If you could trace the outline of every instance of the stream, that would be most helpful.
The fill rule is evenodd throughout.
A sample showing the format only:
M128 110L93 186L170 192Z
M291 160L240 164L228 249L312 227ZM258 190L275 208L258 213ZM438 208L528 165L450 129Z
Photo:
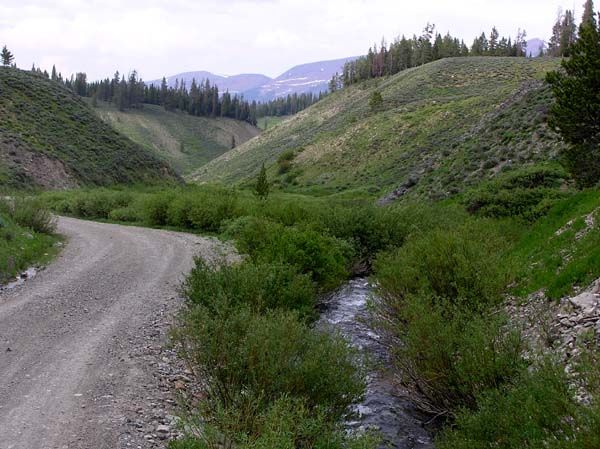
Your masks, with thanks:
M366 279L359 278L352 280L330 297L324 305L324 310L317 326L337 330L355 346L370 357L370 362L365 396L362 402L354 407L357 415L356 421L346 422L348 430L374 429L379 431L384 440L380 448L401 449L434 449L432 434L423 425L429 419L417 411L409 400L394 395L394 387L385 373L390 364L386 349L376 333L368 325L367 301L372 289Z

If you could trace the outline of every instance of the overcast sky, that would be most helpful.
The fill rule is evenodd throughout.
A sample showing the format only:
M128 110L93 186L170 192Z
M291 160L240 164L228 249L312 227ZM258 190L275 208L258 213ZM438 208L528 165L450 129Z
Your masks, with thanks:
M221 74L260 73L275 77L296 64L363 54L370 44L384 37L389 41L399 34L419 34L426 22L434 23L441 32L449 31L471 43L474 36L496 25L502 34L515 35L519 27L526 29L529 38L538 37L547 38L559 7L574 9L579 17L583 0L496 0L488 1L464 0L185 0L0 0L0 45L6 44L15 55L19 68L30 68L32 63L49 70L54 63L64 75L83 70L93 79L109 76L116 70L126 73L135 67L146 80L187 71L206 70Z

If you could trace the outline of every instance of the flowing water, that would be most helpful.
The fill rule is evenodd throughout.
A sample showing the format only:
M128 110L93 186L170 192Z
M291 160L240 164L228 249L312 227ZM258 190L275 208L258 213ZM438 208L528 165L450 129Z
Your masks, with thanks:
M433 449L432 434L424 427L424 423L428 418L417 411L409 400L394 395L394 388L386 372L389 362L386 349L375 332L368 325L367 301L372 289L366 279L354 279L329 298L324 307L325 309L319 321L319 326L332 328L339 331L355 346L368 355L373 368L369 370L366 393L363 401L356 406L357 420L347 423L349 430L376 429L381 433L384 439L382 448L405 449Z
M0 290L11 289L23 284L26 280L33 277L37 274L37 270L35 267L31 267L16 277L16 279L8 283L4 286L0 285Z

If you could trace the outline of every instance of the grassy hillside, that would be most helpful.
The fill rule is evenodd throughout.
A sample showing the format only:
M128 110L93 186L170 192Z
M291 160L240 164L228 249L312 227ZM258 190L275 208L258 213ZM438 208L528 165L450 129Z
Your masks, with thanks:
M167 161L181 174L185 174L203 165L227 151L231 149L232 136L238 146L260 133L259 129L247 123L226 118L214 118L196 117L180 112L170 112L159 106L145 105L143 109L121 112L116 108L105 102L99 102L96 110L102 119L129 138L150 150L159 157Z
M242 182L255 175L264 161L270 168L270 178L288 189L327 193L356 189L365 190L374 195L384 195L403 185L410 186L410 193L435 197L444 197L501 171L555 157L560 144L556 136L545 125L545 115L551 100L549 93L541 81L545 73L559 64L554 59L474 58L445 59L383 79L374 80L339 91L281 124L269 129L259 137L223 155L196 172L193 177L196 181ZM370 105L370 98L376 90L382 94L383 103L375 108Z
M19 188L36 186L48 188L72 187L78 185L105 185L119 183L155 182L167 179L173 180L177 177L169 166L142 147L116 131L97 117L84 101L67 89L41 76L30 72L4 67L0 69L0 185Z

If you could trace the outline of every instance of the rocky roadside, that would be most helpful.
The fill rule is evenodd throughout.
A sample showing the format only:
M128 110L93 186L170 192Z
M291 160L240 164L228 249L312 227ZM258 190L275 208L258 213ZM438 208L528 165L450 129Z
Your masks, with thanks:
M178 395L190 389L190 374L174 348L169 345L169 333L175 323L175 316L181 305L182 299L176 296L171 296L156 313L155 319L141 329L139 333L130 343L133 348L131 356L137 365L145 367L149 383L144 386L149 396L137 398L130 403L123 415L120 448L166 448L170 440L182 437L180 421L177 415Z
M572 297L566 297L558 301L551 301L546 298L543 291L530 295L526 302L519 304L512 300L507 307L509 316L516 317L518 322L522 325L524 336L532 354L546 353L556 356L564 365L567 373L574 374L576 362L584 349L592 347L600 348L600 278L587 289ZM578 400L585 403L588 399L588 395L579 385L575 384Z

